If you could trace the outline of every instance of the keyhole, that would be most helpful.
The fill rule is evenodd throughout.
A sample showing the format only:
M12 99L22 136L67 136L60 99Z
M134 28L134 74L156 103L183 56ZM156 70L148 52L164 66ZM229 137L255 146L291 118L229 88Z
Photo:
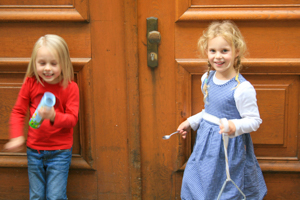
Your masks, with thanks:
M151 61L154 61L155 57L155 54L153 53L151 53L150 58L151 56Z
M155 52L151 52L150 55L150 59L152 62L157 61L157 54Z

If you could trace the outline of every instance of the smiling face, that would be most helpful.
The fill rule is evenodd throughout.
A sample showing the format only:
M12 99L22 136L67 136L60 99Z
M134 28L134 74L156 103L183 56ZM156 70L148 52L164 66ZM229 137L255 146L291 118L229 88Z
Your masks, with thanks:
M58 60L45 46L41 46L37 52L36 60L35 62L37 73L44 81L50 84L55 84L60 82L61 80L61 67Z
M222 36L218 36L208 41L208 47L207 51L208 59L211 65L216 71L216 76L227 78L230 78L236 74L234 67L233 68L234 58L238 55L235 55L234 51L231 46Z

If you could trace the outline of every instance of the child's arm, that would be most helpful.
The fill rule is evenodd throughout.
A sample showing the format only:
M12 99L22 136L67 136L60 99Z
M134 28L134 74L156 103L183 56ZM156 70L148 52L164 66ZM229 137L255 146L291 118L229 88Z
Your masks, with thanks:
M10 129L10 138L9 142L4 145L4 151L16 152L22 150L24 146L25 142L25 139L23 135L24 119L26 115L28 108L30 100L29 98L30 80L26 79L21 88L20 92L19 92L17 100L14 106L11 114L9 123Z
M190 124L188 120L185 120L185 121L181 123L177 129L178 133L180 133L184 139L186 138L186 134L191 130L191 128Z
M199 128L200 123L203 117L204 109L202 111L188 118L187 120L189 123L191 128L195 131Z
M199 127L200 123L203 117L204 109L202 111L190 117L185 121L180 124L177 130L178 130L179 133L183 135L181 136L184 138L186 138L187 131L188 133L192 128L195 132ZM207 76L207 71L206 73L202 75L201 80L202 84Z
M13 152L17 152L23 150L25 142L25 140L24 136L20 136L15 138L10 139L8 143L5 144L3 150L6 151Z
M181 123L177 129L177 131L181 134L184 139L186 138L186 135L191 129L196 130L197 130L200 124L201 120L203 116L203 110L197 114L190 117L188 119Z
M10 128L10 138L14 138L25 135L24 134L23 132L24 124L24 120L28 111L28 109L30 101L29 93L30 89L30 84L31 86L30 80L26 79L21 88L19 93L15 104L12 110L12 112L10 116L9 124Z
M243 117L241 119L237 119L229 120L230 121L234 124L236 129L233 135L234 136L238 136L244 133L249 133L257 130L262 122L257 105L256 92L253 86L247 81L244 81L236 90L235 95L236 105L241 117Z
M57 110L53 110L46 113L45 112L45 116L46 114L48 119L50 119L52 126L59 128L73 128L76 124L78 120L79 106L79 89L76 83L72 82L67 91L67 89L66 89L64 97L62 97L66 99L65 108L64 112L59 111Z

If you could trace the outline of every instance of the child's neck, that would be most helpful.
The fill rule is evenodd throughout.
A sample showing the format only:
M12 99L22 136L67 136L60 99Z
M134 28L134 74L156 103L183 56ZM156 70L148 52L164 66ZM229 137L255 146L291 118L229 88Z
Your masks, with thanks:
M215 75L216 78L220 80L230 80L236 76L237 74L238 73L234 70L229 70L231 71L222 72L222 73L217 71Z

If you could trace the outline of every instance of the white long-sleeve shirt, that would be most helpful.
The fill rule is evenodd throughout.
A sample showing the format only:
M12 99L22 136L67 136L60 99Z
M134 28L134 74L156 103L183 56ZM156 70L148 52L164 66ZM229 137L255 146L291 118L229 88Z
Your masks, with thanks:
M235 92L234 97L236 104L237 109L242 119L227 119L232 121L236 128L235 137L244 133L249 133L257 130L262 122L257 105L256 92L253 86L248 81L244 81L237 87ZM193 130L197 130L203 117L204 110L192 116L187 119L190 125ZM213 80L215 84L220 85L224 84L230 80L220 80L216 78L214 73ZM202 83L207 76L207 72L201 77Z

